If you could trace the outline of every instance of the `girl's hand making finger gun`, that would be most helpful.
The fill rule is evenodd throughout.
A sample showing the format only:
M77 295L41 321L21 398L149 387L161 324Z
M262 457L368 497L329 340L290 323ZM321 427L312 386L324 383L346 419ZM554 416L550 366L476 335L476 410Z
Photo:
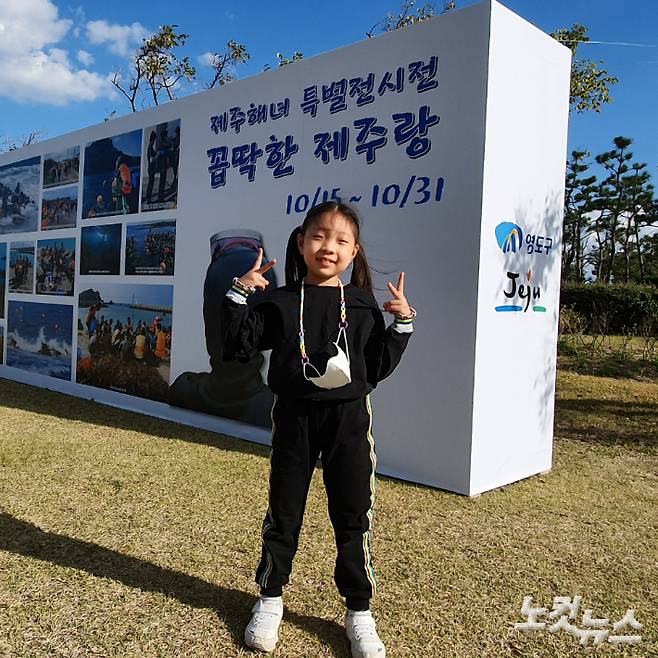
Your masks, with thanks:
M263 290L269 285L269 281L263 276L266 272L273 268L276 263L276 258L264 265L262 265L263 255L263 248L259 247L257 259L251 269L245 274L238 278L238 282L247 289L258 289Z
M387 285L389 290L393 296L393 299L384 303L383 308L384 310L401 318L407 318L413 316L414 313L407 300L404 294L404 272L401 272L396 286L389 282Z

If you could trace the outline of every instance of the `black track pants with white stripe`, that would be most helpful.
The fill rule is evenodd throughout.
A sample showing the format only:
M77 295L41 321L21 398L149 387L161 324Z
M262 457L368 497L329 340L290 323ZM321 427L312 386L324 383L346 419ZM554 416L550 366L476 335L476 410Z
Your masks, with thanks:
M256 581L264 591L274 592L288 583L297 546L310 482L319 456L321 457L330 518L335 532L337 555L334 576L340 594L349 600L368 601L375 592L375 578L370 555L370 533L374 500L375 451L371 433L371 415L369 399L335 402L320 402L279 398L275 402L272 413L273 426L269 500L269 507L263 523L262 554L256 574Z

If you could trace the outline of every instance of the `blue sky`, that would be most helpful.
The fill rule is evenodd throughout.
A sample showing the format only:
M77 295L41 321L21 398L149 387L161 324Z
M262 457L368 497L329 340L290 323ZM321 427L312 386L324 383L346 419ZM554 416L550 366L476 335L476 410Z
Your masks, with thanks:
M91 288L99 291L102 299L105 301L112 301L117 304L136 303L144 305L163 307L172 307L173 286L163 285L124 284L112 283L107 283L103 281L95 281L91 284Z
M245 44L252 59L236 71L239 78L260 73L266 64L275 65L277 51L289 56L298 49L308 57L365 39L365 33L388 13L398 11L402 1L374 0L320 2L316 0L242 3L217 0L211 3L201 0L116 3L67 0L1 0L0 11L0 139L19 137L37 129L47 139L101 121L114 110L123 115L129 109L126 101L115 94L109 80L112 71L125 70L130 51L161 24L176 23L181 31L191 34L184 52L200 70L203 54L221 49L230 38ZM581 47L582 55L605 62L605 67L621 81L613 90L614 103L603 108L602 112L571 116L569 146L597 153L609 148L613 137L620 134L633 138L636 160L647 162L654 181L658 176L658 132L655 119L658 100L658 0L506 0L502 3L546 32L578 22L588 27L591 39L606 42L643 44L651 47L594 44ZM458 8L473 4L476 0L457 0Z

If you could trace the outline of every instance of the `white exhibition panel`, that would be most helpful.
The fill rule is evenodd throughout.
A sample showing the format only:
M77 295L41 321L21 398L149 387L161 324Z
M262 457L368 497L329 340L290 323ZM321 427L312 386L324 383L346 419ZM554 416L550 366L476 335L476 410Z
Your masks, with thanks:
M211 260L210 237L225 229L248 229L261 233L268 257L279 259L275 271L281 284L287 236L302 221L306 207L333 191L356 206L362 218L364 243L375 277L378 301L386 301L385 283L405 270L408 297L419 313L413 338L397 371L372 396L379 472L465 494L474 494L550 468L559 272L560 226L568 101L569 51L495 2L485 2L424 23L148 110L85 129L0 156L0 184L4 165L80 147L80 175L77 220L75 227L3 234L8 262L12 243L68 238L76 238L75 295L61 297L8 291L1 326L4 338L3 364L7 363L9 328L8 311L27 301L72 307L71 374L69 381L6 365L0 366L1 376L267 444L269 430L111 389L112 385L83 385L76 380L95 357L88 351L85 310L78 297L83 291L98 290L104 302L130 288L153 299L148 309L164 308L173 285L170 356L158 371L171 385L182 373L209 371L203 319L204 281ZM177 207L131 213L88 218L89 198L82 199L86 152L101 157L86 145L142 129L141 196L155 175L147 172L146 153L151 128L168 123L169 139L180 120ZM127 256L126 240L137 228L154 221L175 222L175 274L139 273ZM121 224L120 264L101 275L80 258L82 227ZM532 271L547 312L495 312L509 271ZM495 227L505 221L522 225L526 234L554 237L550 254L503 253L495 238ZM254 144L259 151L251 181L249 167L227 166L224 182L208 168L218 164L224 147L229 156ZM279 168L268 146L288 137L297 148ZM371 73L375 81L372 91L347 87L344 102L334 82L362 77L365 87ZM320 97L314 113L301 107L314 86ZM249 105L268 105L260 121L246 119ZM236 129L229 123L234 106L245 110L245 121ZM415 62L422 62L425 70L417 78ZM332 98L321 99L323 84ZM289 98L287 111L277 105ZM111 304L98 310L110 314Z
M492 7L492 34L490 42L486 132L478 294L478 310L470 487L469 494L473 495L548 469L551 465L560 275L560 257L568 119L570 51L496 2ZM496 240L495 229L501 222L513 222L523 230L522 248L504 253ZM520 298L520 285L539 291L539 298ZM513 293L509 272L516 274L517 294L509 299L503 292ZM493 310L507 305L520 306L525 310L506 312Z

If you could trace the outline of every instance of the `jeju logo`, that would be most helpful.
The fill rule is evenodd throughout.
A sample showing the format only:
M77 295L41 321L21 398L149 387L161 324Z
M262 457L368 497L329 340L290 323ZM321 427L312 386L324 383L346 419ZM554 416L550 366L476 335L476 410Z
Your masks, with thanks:
M528 270L526 274L526 283L521 283L517 284L517 280L520 276L520 273L507 271L507 275L510 285L510 290L503 290L504 296L511 301L516 302L495 307L496 312L527 312L532 301L532 311L546 313L546 307L540 305L538 300L541 298L541 287L538 285L531 285L532 274L532 270Z
M502 222L496 227L495 232L497 242L503 253L515 253L523 248L523 231L521 227L511 222Z

